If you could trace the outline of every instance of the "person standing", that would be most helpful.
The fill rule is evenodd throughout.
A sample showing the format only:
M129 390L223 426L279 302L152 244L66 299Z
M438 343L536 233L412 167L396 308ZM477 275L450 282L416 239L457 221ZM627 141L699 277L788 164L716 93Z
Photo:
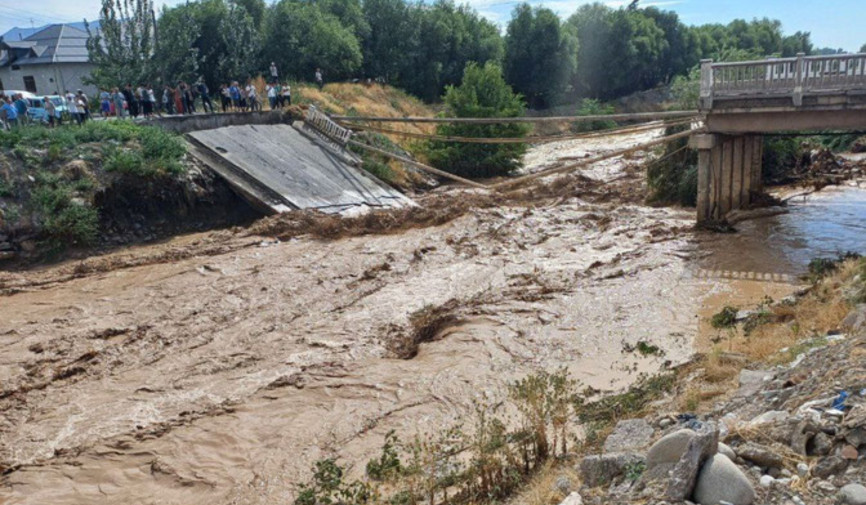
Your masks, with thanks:
M70 115L73 120L79 125L81 126L82 120L78 106L77 96L67 90L65 98L67 103L67 108Z
M17 116L20 122L25 123L29 122L29 118L27 114L29 108L27 100L23 97L20 93L14 101L13 105L16 109Z
M250 111L261 111L261 105L258 99L256 87L252 81L249 81L246 90L248 104Z
M231 106L232 99L231 98L231 93L228 86L225 84L220 85L220 95L222 112L224 113L228 112Z
M196 85L196 89L198 93L201 96L203 112L207 112L214 113L214 107L209 95L209 89L204 81L200 79Z
M282 87L282 92L283 106L291 106L291 86L287 83Z
M47 96L43 97L45 114L45 119L47 122L49 127L52 128L55 126L55 121L56 107L53 101Z
M315 72L315 81L320 90L322 89L324 84L323 79L323 75L320 68L317 68Z
M109 117L111 112L111 101L109 92L105 89L102 89L99 96L100 100L100 107L101 115L105 118Z
M125 110L124 106L126 102L124 96L116 86L112 91L111 96L112 101L114 105L115 117L119 119L125 117Z
M132 87L130 83L127 83L122 92L123 97L125 101L126 107L126 112L124 113L124 117L133 115L134 107L134 96Z
M271 81L273 82L277 82L278 80L278 70L273 60L270 64L270 69Z
M82 90L78 88L76 98L78 104L82 104L84 106L79 106L79 113L82 117L82 122L89 119L92 119L89 108L89 100Z
M0 109L5 117L5 121L9 128L14 127L18 125L18 115L17 110L12 101L11 97L7 97L1 102L3 103Z
M164 113L170 115L174 114L174 100L172 88L167 84L165 84L162 96L162 107Z
M235 110L240 110L241 106L241 93L239 85L237 81L233 81L229 89L230 94Z
M267 96L271 110L276 110L277 102L277 93L275 84L271 83L266 86Z

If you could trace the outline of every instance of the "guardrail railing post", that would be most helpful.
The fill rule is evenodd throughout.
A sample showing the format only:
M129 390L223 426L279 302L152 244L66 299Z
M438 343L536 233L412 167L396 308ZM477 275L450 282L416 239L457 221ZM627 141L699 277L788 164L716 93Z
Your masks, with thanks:
M793 102L795 107L801 107L803 102L804 87L806 78L805 65L805 53L799 53L795 56L797 57L795 75L795 83L793 95Z
M712 108L713 102L713 60L710 59L701 60L700 92L699 97L699 109L708 110Z

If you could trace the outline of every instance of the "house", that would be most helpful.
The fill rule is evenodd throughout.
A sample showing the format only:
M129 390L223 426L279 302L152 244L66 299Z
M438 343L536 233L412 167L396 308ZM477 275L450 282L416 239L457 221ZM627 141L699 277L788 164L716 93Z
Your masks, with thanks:
M81 80L90 74L94 66L90 63L86 43L89 35L86 31L67 24L51 24L19 40L9 40L4 36L0 41L0 89L13 90L23 90L42 95L57 94L69 90L74 91L80 88L92 96L98 90L93 86L85 85Z

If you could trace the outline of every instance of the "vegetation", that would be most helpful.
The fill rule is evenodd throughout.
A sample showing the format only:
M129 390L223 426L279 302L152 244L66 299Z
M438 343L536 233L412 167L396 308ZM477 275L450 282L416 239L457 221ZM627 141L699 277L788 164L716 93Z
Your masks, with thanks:
M446 114L458 117L517 117L522 115L524 110L522 97L514 93L504 80L499 66L488 62L483 66L472 64L467 65L461 86L448 88L445 95ZM432 141L427 146L428 157L432 165L443 170L466 177L491 177L511 174L520 167L520 158L526 150L526 144L457 144L448 142ZM486 138L499 138L524 137L530 128L520 123L486 125L478 124L457 123L439 125L436 131L438 135Z
M650 201L667 204L672 203L688 206L695 206L697 197L697 151L687 148L688 138L683 138L666 144L659 158L648 163L647 174L648 185L650 189ZM684 131L690 126L668 127L664 134L669 135Z
M368 462L366 468L367 480L344 482L345 469L330 459L316 462L312 482L303 487L295 503L299 505L330 503L385 503L396 504L445 503L477 503L506 497L555 456L562 456L568 451L569 421L582 401L577 401L577 385L563 369L553 373L537 372L509 385L507 406L478 403L468 426L458 425L439 432L417 436L409 442L402 442L393 431L386 435L381 454ZM511 423L502 415L505 410L517 411L518 419Z
M502 65L506 81L535 108L585 98L606 100L673 82L679 76L688 76L703 57L726 60L815 53L808 33L782 34L780 22L766 19L689 27L673 12L650 7L611 8L599 2L582 6L564 22L549 9L521 4L514 9L504 37L497 27L469 7L450 0L420 3L403 0L321 0L314 2L281 0L267 5L263 0L195 0L162 9L154 25L151 1L103 0L100 18L104 32L95 33L88 47L97 66L92 81L102 87L149 82L153 84L203 78L212 91L225 82L269 74L270 61L276 63L282 80L312 80L314 69L321 68L327 81L361 78L382 79L426 101L437 101L447 87L459 84L467 63Z
M577 70L577 54L578 44L574 26L562 22L552 10L541 7L532 8L526 3L518 5L515 9L507 29L504 69L507 82L527 99L530 106L540 108L552 105L567 92Z
M578 116L590 116L609 115L614 113L614 107L608 104L604 104L600 101L596 99L585 98L581 101L576 114ZM584 132L602 130L615 128L617 126L616 121L599 119L599 120L576 122L572 127L572 131L579 132Z
M50 129L39 126L24 126L8 131L0 131L0 148L18 160L30 177L5 180L0 187L0 198L15 198L22 207L16 204L17 219L23 217L19 211L26 211L35 222L48 252L55 252L70 246L92 245L95 241L99 230L99 214L93 202L101 181L114 172L120 177L129 176L151 178L180 174L184 171L181 160L185 153L185 147L179 136L155 127L142 126L126 121L92 121L77 127L61 127ZM9 223L15 221L7 214L4 219Z
M737 307L725 306L721 311L712 316L711 321L712 328L722 329L723 328L732 328L735 324L738 311Z

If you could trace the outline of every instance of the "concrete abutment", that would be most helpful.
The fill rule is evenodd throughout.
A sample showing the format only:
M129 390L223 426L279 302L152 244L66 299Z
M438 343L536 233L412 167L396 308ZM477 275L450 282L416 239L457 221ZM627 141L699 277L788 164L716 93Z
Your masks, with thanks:
M698 150L698 176L697 219L698 223L703 223L723 220L729 211L746 208L751 202L752 194L762 190L761 163L763 152L763 135L739 135L701 134L691 137L690 146Z

